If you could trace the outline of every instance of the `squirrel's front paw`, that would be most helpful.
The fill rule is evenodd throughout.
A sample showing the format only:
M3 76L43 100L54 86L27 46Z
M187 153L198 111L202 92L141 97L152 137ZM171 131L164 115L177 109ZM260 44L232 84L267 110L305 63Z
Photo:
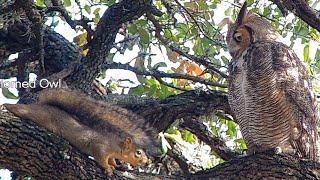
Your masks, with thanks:
M113 174L114 169L115 171L115 167L111 162L110 164L110 160L109 157L103 157L105 158L100 158L96 160L101 164L99 165L102 165L104 169L105 167L106 173L107 171L108 176L112 176Z
M115 167L111 165L106 165L105 168L107 172L108 176L112 176L113 174L113 170L114 172Z

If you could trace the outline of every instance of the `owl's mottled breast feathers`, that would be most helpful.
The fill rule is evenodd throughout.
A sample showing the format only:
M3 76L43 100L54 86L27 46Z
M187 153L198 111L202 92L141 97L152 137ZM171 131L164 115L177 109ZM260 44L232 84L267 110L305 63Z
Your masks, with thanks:
M284 152L295 153L301 157L317 160L317 148L316 144L317 138L316 128L317 120L317 110L316 101L312 93L310 80L307 74L306 69L301 62L290 48L280 42L264 41L259 41L250 45L244 53L239 59L234 59L229 67L230 77L229 92L229 101L239 123L241 130L250 150L254 151L261 151L276 147L281 147Z
M229 27L227 35L227 42L230 53L233 58L229 65L229 93L228 97L230 106L240 127L241 132L247 144L249 153L253 153L263 151L280 147L283 152L288 153L295 154L302 158L314 160L318 160L317 136L317 107L316 100L312 92L311 82L306 69L293 50L279 41L278 34L267 20L251 12L246 12L246 2L244 4L235 23L229 23Z

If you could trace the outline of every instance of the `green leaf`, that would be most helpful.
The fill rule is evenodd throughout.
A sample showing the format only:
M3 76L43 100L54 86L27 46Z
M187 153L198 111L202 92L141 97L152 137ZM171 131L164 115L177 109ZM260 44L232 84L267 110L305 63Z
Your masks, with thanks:
M181 23L180 22L177 26L177 29L180 33L181 34L185 36L187 33L189 28L188 28L187 24Z
M91 7L89 5L85 5L84 7L85 11L89 14L91 14Z
M144 19L140 19L136 21L136 25L141 27L145 27L147 25L147 21Z
M131 87L128 93L129 95L133 95L138 96L144 95L145 89L143 85L139 85L139 86L132 88Z
M109 6L114 4L116 1L117 0L103 0L100 2L105 3Z
M318 63L320 63L320 49L317 49L315 56L315 61Z
M202 55L203 50L202 47L202 41L201 43L202 39L201 38L197 38L195 42L195 44L193 48L194 51L196 55Z
M234 137L236 134L236 124L235 123L231 121L227 121L227 123L228 129L226 133L228 133L226 134L230 136L228 137Z
M184 5L185 7L193 10L196 9L198 9L198 4L197 6L196 2L185 2Z
M64 6L67 7L71 6L71 0L64 0Z
M299 35L303 36L307 36L309 33L309 29L307 27L303 26L302 26L299 32Z
M138 32L137 25L133 24L130 24L127 29L129 33L133 35L137 33Z
M114 57L115 53L108 53L106 58L107 60L107 62L112 62L112 61Z
M171 127L167 129L166 132L166 133L171 134L178 134L176 135L180 134L180 131L175 127Z
M272 11L270 7L265 7L263 10L263 15L268 16L270 15L271 11Z
M138 32L140 36L140 42L143 44L149 44L150 40L149 33L144 29L140 28L139 27Z
M8 88L2 87L1 90L2 88L2 93L5 98L12 99L20 99L16 96L11 92L10 92Z
M224 56L221 56L222 62L226 65L230 64L229 63L229 59Z
M95 23L98 23L100 20L100 13L99 15L100 8L97 8L93 11L94 17L93 19Z
M230 16L232 12L232 8L227 8L229 9L225 10L224 14L227 16Z
M164 32L164 37L170 40L174 39L173 38L173 35L171 31L167 29L165 29Z
M303 52L304 60L305 62L309 62L309 45L307 45L309 44L305 45Z
M196 138L195 138L194 134L193 134L189 131L185 130L182 132L182 136L183 140L185 140L187 142L191 143L195 143L196 142Z
M199 1L198 4L200 9L203 10L207 10L208 8L208 4L204 1Z
M245 142L243 138L239 138L241 139L236 139L235 142L236 142L238 146L240 146L241 149L247 149L246 143Z
M254 0L246 0L247 4L247 6L249 6L253 4L254 2Z
M45 6L45 0L37 0L36 3L37 6Z

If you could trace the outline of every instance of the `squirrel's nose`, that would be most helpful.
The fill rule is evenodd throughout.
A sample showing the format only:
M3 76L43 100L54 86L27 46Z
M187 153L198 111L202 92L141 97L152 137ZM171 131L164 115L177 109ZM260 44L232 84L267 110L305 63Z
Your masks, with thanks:
M140 162L142 163L140 164L148 165L152 163L151 159L150 159L146 156L147 157L143 157Z
M152 160L148 158L146 164L148 165L152 163Z

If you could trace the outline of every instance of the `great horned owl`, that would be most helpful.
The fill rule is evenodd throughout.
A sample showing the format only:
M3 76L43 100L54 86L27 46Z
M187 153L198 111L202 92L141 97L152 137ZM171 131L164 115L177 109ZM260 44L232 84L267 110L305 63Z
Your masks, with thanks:
M279 41L279 36L270 23L265 19L251 12L247 12L245 3L241 9L235 22L230 22L226 39L232 60L229 66L229 93L228 97L231 108L240 127L241 132L248 146L248 153L250 154L280 147L283 153L297 154L301 158L314 160L318 161L317 140L317 109L316 100L311 90L311 84L305 68L294 52L290 48Z

